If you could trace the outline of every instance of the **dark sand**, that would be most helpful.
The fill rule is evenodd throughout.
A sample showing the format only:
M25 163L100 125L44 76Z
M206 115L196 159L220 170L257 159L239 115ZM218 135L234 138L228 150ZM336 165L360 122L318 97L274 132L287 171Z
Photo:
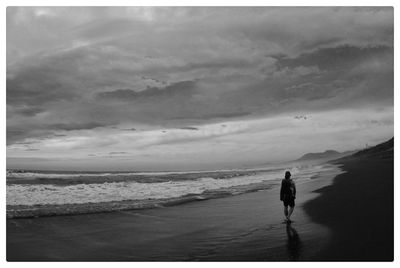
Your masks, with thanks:
M69 216L59 216L24 219L7 219L7 261L160 261L255 261L310 260L318 257L319 251L325 247L330 235L329 229L312 221L302 208L306 202L318 196L314 191L331 183L337 172L319 176L309 182L297 185L298 191L297 206L293 216L294 224L288 225L283 222L282 204L279 200L279 188L216 199L194 202L176 206L152 209Z
M343 162L343 169L348 172L336 177L333 185L318 190L321 195L305 205L305 209L314 221L328 227L333 232L328 246L313 259L317 260L354 261L392 261L394 252L394 190L393 159L383 160L376 158L370 159L351 159Z

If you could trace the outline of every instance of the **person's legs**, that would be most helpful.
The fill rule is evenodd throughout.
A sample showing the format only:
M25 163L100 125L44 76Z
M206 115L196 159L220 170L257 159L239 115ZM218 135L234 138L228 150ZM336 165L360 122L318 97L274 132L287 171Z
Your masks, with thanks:
M288 218L288 206L284 206L284 214L286 218L287 220Z
M294 210L294 206L290 206L287 216L288 220L290 220L290 216L291 216Z

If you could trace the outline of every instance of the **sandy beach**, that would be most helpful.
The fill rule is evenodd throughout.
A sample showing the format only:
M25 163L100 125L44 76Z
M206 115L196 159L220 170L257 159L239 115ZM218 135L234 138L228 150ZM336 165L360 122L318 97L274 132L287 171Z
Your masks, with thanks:
M365 158L353 157L336 161L337 168L320 174L297 185L298 196L292 224L288 226L283 220L282 205L279 199L277 186L265 190L222 198L197 201L173 206L150 209L121 211L108 213L16 219L7 219L7 261L288 261L292 260L303 261L389 261L393 259L393 159L374 156Z
M279 184L273 184L270 188L231 196L150 209L117 211L104 213L7 219L7 261L292 261L393 261L394 204L393 155L393 139L379 145L344 158L332 161L329 169L323 169L306 180L300 180L296 183L298 192L292 225L283 221L282 204L279 200Z
M334 180L334 184L316 191L322 194L305 205L305 209L313 221L327 226L332 233L328 246L316 256L315 260L354 261L392 261L394 252L394 191L393 158L385 159L375 157L364 159L350 159L346 161L338 161L343 164L342 168L347 172L337 176Z
M23 219L7 219L7 261L182 261L256 261L309 260L317 257L319 250L325 247L330 235L329 229L318 223L313 222L302 208L305 203L320 195L314 191L331 183L334 177L340 170L334 172L324 173L308 182L297 185L299 193L292 225L286 225L283 221L282 205L279 199L279 188L216 199L193 202L176 206L152 209L69 216L44 217Z

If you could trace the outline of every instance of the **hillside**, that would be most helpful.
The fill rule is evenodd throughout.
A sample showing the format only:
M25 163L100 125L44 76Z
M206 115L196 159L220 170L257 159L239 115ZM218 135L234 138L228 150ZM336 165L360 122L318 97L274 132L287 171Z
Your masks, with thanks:
M315 153L309 153L305 154L301 157L295 161L303 161L327 159L333 159L346 156L350 154L354 153L354 151L339 152L334 150L326 150L325 152Z
M394 142L394 137L391 138L391 139L383 143L382 143L370 148L362 150L352 155L353 157L364 158L373 158L388 159L393 158Z
M341 158L332 160L332 162L340 162L348 160L367 159L393 159L394 155L394 137L387 141L372 147L362 150L359 151L355 153Z

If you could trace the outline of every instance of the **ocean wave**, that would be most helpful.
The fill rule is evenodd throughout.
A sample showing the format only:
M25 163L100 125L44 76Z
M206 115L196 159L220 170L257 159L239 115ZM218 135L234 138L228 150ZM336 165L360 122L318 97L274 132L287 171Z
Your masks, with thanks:
M223 179L210 177L204 177L188 180L173 180L150 183L143 183L129 180L123 181L85 184L85 183L65 185L43 184L7 184L7 216L24 215L58 215L80 213L85 213L126 209L146 208L163 205L174 205L186 202L233 195L266 189L279 184L282 177L282 170L254 172L249 175L233 173L239 175ZM317 174L333 169L332 164L322 166L304 166L296 167L295 179L298 184L311 179ZM64 213L62 207L66 207ZM290 170L294 171L294 166Z
M263 190L271 188L273 184L254 183L248 187L237 186L225 189L223 188L211 191L205 191L200 194L187 194L182 196L157 199L127 200L118 201L78 203L68 204L48 204L26 205L7 205L7 218L23 218L47 216L72 215L110 212L114 211L133 210L147 209L180 205L191 202L219 198L236 195L244 193Z
M253 170L230 170L193 172L154 172L132 173L54 173L32 172L21 172L7 171L7 185L16 184L43 184L64 185L89 184L120 182L158 183L172 181L180 181L197 180L205 177L209 177L215 179L227 179L241 176L256 175L257 173L276 172L283 170L278 168L273 169Z
M207 177L195 180L183 181L170 181L150 184L146 183L130 182L111 182L88 184L79 184L63 186L48 184L39 184L31 185L21 184L7 185L7 205L30 205L53 204L78 204L92 202L105 202L129 200L157 199L172 198L190 194L200 194L204 192L218 189L251 184L269 180L277 179L277 174L261 174L257 176L236 177L229 179L216 179Z
M23 178L27 179L42 178L66 178L89 177L98 177L121 176L153 176L176 175L211 174L238 173L260 171L273 171L282 168L275 168L253 169L226 169L203 171L163 171L149 172L151 171L143 172L84 172L68 171L70 172L62 171L40 171L18 170L7 170L7 177L12 178Z

